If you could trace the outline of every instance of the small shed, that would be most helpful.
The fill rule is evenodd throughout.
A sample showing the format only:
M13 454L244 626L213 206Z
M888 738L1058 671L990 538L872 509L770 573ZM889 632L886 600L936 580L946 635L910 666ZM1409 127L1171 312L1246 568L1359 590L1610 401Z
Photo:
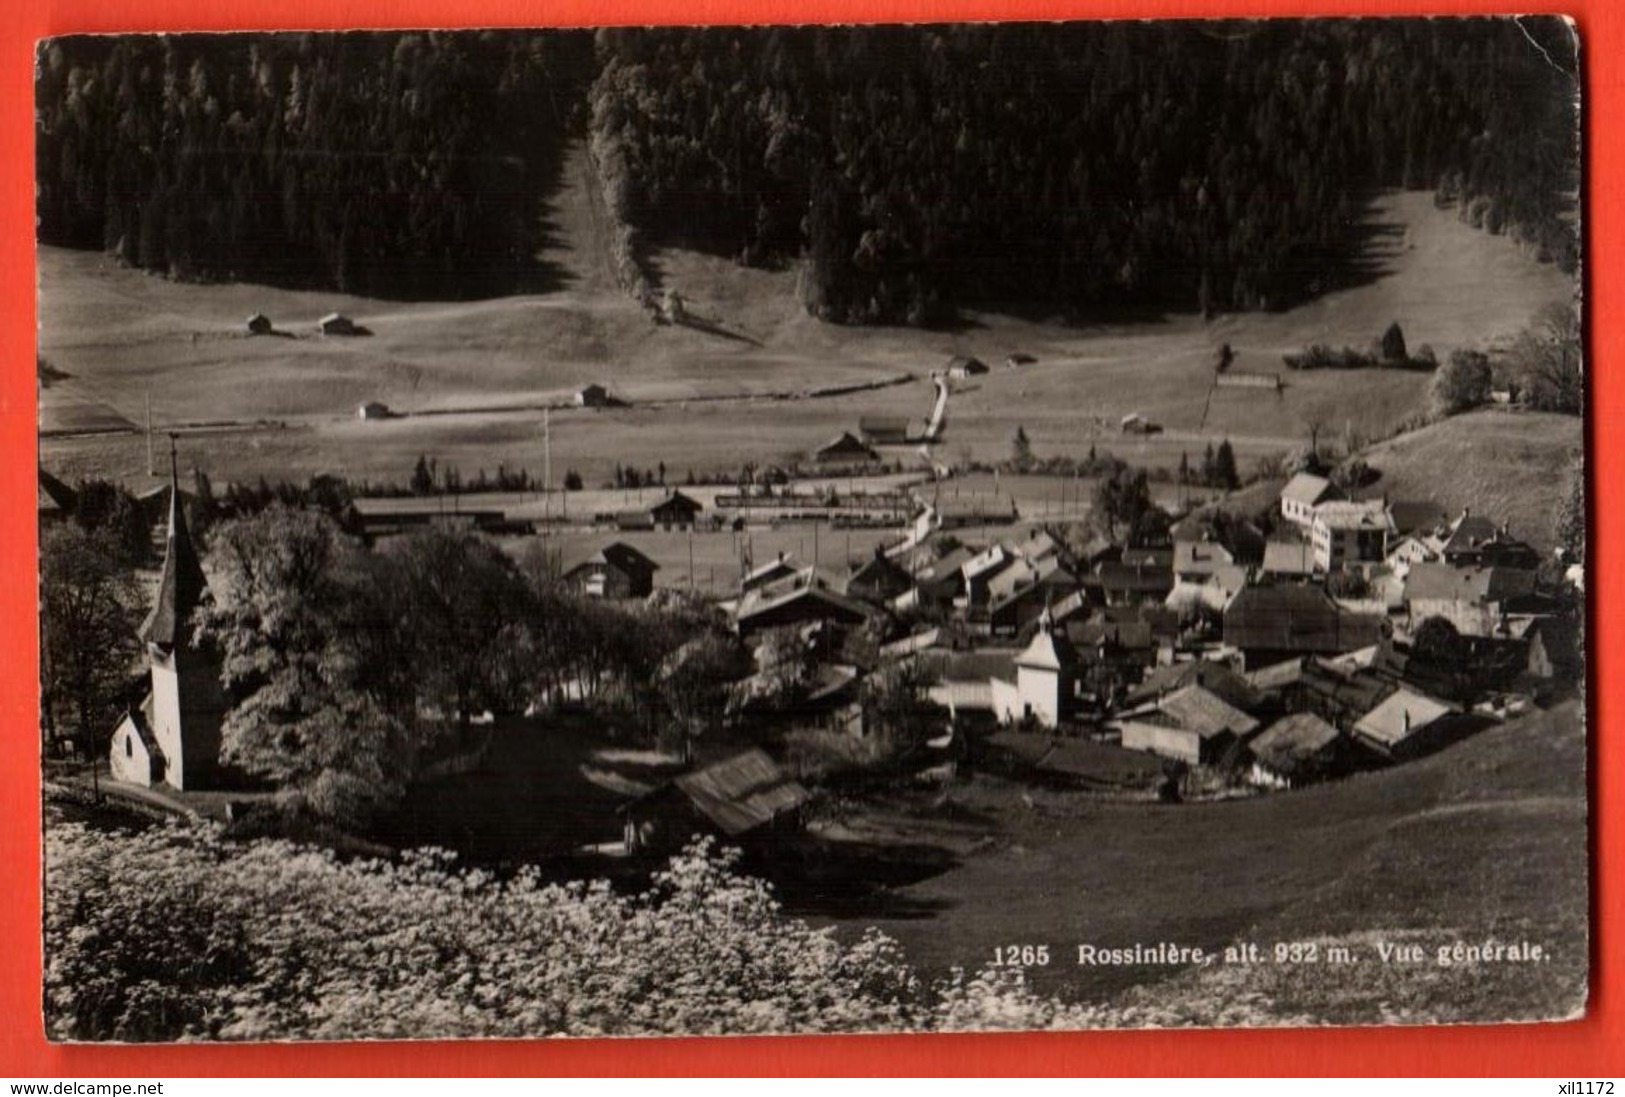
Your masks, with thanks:
M372 401L359 405L357 412L357 419L364 421L372 421L390 418L392 414L388 406L380 402Z
M708 832L733 841L755 841L799 830L801 809L811 797L806 789L787 775L765 752L754 748L720 762L684 774L621 807L625 847L628 853L664 852L680 848L695 835Z
M961 379L983 375L989 373L989 368L985 363L974 357L961 355L950 358L946 368L947 375L952 378Z
M1036 357L1030 353L1022 352L1013 352L1006 357L1006 366L1013 369L1033 364L1037 361Z
M597 408L607 406L609 399L608 392L605 386L594 383L585 386L576 392L574 399L577 406Z
M1153 422L1140 412L1132 412L1123 416L1120 421L1120 425L1122 433L1141 434L1149 434L1161 432L1161 426Z
M320 333L324 335L354 335L358 333L358 329L353 320L339 313L335 312L326 315L319 320L318 325Z
M247 318L246 326L250 335L266 335L272 332L273 326L269 317L262 313L256 313Z

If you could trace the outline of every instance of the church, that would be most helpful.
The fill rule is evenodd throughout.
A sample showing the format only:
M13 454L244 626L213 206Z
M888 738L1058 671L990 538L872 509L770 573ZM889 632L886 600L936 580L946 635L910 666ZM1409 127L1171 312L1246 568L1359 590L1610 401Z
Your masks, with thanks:
M127 712L112 736L109 765L114 780L150 787L163 785L176 790L209 788L222 777L220 761L221 727L229 703L220 682L220 662L211 651L196 647L192 616L208 594L207 583L181 507L175 456L173 448L165 559L155 602L139 631L149 662L150 688L140 704Z

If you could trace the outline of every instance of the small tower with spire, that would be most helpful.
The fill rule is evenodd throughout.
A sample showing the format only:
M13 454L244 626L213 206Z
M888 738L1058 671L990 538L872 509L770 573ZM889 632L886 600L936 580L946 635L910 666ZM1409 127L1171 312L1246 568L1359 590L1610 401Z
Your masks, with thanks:
M162 783L177 789L206 787L219 776L220 729L228 703L220 683L220 664L213 652L197 646L193 616L208 594L208 585L181 506L175 438L171 436L171 479L164 565L154 603L139 632L149 657L151 690L138 709L128 713L113 736L110 761L114 778L146 785Z

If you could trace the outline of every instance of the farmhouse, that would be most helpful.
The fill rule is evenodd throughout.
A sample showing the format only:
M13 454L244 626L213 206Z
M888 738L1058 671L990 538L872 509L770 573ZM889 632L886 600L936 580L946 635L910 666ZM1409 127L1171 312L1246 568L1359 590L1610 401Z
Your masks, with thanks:
M736 627L742 637L767 629L823 622L850 627L861 626L877 612L864 603L829 589L822 582L810 581L787 590L768 587L755 590L741 598L735 612Z
M787 776L763 751L753 748L731 758L682 775L622 807L624 844L628 853L665 853L683 847L696 832L708 832L736 842L751 842L795 832L800 826L800 809L811 797L805 788Z
M387 405L380 402L367 402L360 405L357 410L357 419L364 421L384 420L391 417L391 412Z
M950 378L961 379L983 375L989 373L989 367L977 358L968 356L955 356L949 360L945 371Z
M1224 610L1223 642L1241 652L1248 666L1263 666L1300 655L1341 653L1374 644L1381 638L1385 622L1382 617L1346 612L1322 589L1308 584L1287 584L1271 586L1251 586L1240 591Z
M578 390L574 396L574 401L577 406L582 407L602 408L608 405L609 401L608 391L605 386L595 383L591 383Z
M821 463L848 463L874 461L877 456L871 448L858 438L849 432L843 431L814 451L813 456L814 460Z
M178 476L173 457L165 559L154 604L139 632L148 654L150 690L137 707L127 712L112 734L109 761L113 779L149 787L162 783L176 789L205 787L220 778L221 725L229 704L220 684L220 663L213 649L195 644L192 616L207 594L207 584L179 502Z
M321 334L346 336L359 334L359 329L352 319L336 312L327 314L318 321L318 329Z
M1281 514L1289 522L1305 530L1310 528L1314 508L1325 502L1345 499L1343 493L1325 478L1305 472L1300 472L1291 479L1282 490L1280 498Z
M655 527L673 530L691 528L703 507L700 503L674 488L667 497L650 508L648 512L651 522Z
M562 577L564 583L587 597L617 599L646 597L653 591L653 576L660 566L637 549L622 542L612 542L595 552L585 560L568 569Z
M1256 785L1275 788L1298 787L1337 775L1347 767L1347 742L1336 727L1314 713L1291 713L1272 724L1250 742L1248 747L1254 759L1249 778Z
M1202 686L1193 684L1158 700L1154 704L1127 713L1117 721L1125 748L1144 751L1191 764L1214 764L1233 742L1257 728L1258 721Z
M861 440L871 445L902 444L907 443L910 420L905 416L868 415L860 417L858 430Z

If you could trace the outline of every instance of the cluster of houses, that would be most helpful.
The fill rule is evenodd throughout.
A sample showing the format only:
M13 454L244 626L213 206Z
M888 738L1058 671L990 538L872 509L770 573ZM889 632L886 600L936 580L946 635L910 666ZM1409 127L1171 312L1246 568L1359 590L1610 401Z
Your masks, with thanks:
M793 705L774 707L772 718L860 737L874 733L863 701L865 679L898 664L918 664L944 743L992 742L1005 733L1035 733L1066 741L1088 740L1176 771L1269 788L1292 787L1419 755L1556 692L1581 674L1575 585L1541 581L1541 554L1503 524L1465 510L1451 516L1429 502L1350 499L1326 478L1300 473L1265 514L1194 511L1149 545L1067 540L1065 531L1011 521L961 526L931 503L900 541L838 571L780 556L745 571L723 606L766 680L777 674L766 638L789 631L801 636L814 667ZM111 769L121 782L186 789L216 778L219 730L226 707L216 666L189 644L190 617L206 589L171 468L164 566L151 613L142 627L152 687L111 736ZM732 835L781 824L805 802L806 792L755 749L688 775L627 808L627 849L654 848L661 823L679 806ZM570 566L562 578L588 598L641 599L653 594L658 564L632 545L613 540ZM635 527L691 528L702 507L677 490L640 515ZM68 488L42 474L39 493L42 523L72 506Z
M1016 728L1087 737L1190 767L1219 767L1263 787L1285 787L1415 756L1537 700L1580 672L1573 589L1547 589L1536 578L1541 555L1502 524L1467 510L1450 516L1432 503L1350 499L1326 478L1301 473L1287 484L1269 513L1247 517L1198 511L1173 524L1167 539L1151 545L1067 544L1058 531L1014 524L981 528L986 540L961 540L929 507L914 535L839 573L780 557L747 571L726 608L747 644L776 629L800 629L818 653L820 674L796 718L863 735L860 682L891 662L927 661L930 697L966 735ZM652 590L654 563L626 545L610 545L571 573L583 592L632 597ZM1428 621L1448 622L1446 647L1423 635Z

